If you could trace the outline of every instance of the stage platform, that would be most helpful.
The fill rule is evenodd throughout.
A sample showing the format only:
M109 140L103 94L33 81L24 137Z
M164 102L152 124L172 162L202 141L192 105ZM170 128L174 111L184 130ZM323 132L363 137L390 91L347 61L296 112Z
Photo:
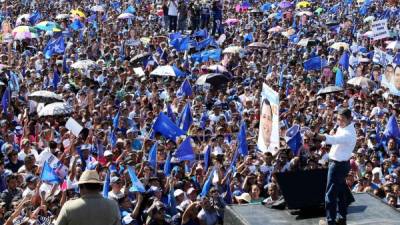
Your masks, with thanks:
M271 209L261 205L231 205L226 207L224 218L224 225L318 225L320 220L325 218L323 210L319 213L312 213L318 215L307 216L292 215L293 210L283 210ZM355 202L350 205L348 209L349 212L347 222L348 225L400 225L400 212L386 204L379 199L367 193L360 193L358 194L354 194Z

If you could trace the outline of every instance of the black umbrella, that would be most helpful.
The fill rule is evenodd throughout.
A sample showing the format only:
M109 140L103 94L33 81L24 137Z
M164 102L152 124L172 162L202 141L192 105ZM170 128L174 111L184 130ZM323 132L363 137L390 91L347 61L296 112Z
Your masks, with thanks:
M131 64L136 64L142 62L142 60L151 55L150 53L141 53L143 54L139 54L133 57L130 61Z
M230 77L224 74L218 73L209 73L211 74L206 74L199 77L196 82L197 85L203 85L206 83L216 86L227 83L230 79Z
M337 21L332 20L325 23L327 24L325 25L330 26L335 26L341 24Z

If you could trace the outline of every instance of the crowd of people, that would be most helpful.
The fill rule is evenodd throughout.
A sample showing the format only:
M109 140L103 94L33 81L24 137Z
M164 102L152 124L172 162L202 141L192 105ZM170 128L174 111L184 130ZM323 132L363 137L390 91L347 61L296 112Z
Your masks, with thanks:
M165 0L161 1L65 0L49 1L1 0L0 21L2 25L0 57L0 88L1 104L0 127L0 224L69 224L73 221L101 224L101 207L93 202L87 214L68 211L63 206L72 207L71 201L93 190L108 199L109 213L119 219L112 224L183 224L215 225L223 223L224 209L228 204L262 204L269 206L283 198L274 174L280 172L326 168L330 146L302 134L301 147L294 149L288 143L287 130L295 125L321 134L334 133L337 127L335 112L346 107L351 110L357 134L356 148L350 161L351 169L345 181L352 192L369 192L397 209L400 195L399 162L400 133L397 122L400 107L400 9L398 0L294 1L201 1ZM260 133L260 120L272 121L261 106L263 83L279 94L279 147L260 148L257 141ZM267 139L274 134L268 125L262 125ZM381 21L380 34L374 30L375 21Z

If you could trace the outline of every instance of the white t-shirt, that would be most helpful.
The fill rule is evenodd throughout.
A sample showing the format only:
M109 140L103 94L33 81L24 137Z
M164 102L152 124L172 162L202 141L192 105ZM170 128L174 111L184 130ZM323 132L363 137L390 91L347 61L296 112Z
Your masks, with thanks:
M170 1L168 7L168 16L177 16L178 14L177 3L174 1Z

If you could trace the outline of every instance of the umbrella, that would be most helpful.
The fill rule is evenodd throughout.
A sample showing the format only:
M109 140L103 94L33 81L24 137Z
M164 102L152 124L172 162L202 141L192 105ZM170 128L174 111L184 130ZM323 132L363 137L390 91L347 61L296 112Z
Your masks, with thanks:
M226 20L225 21L224 23L228 25L234 25L240 22L239 21L239 20L234 18L230 18Z
M121 14L116 18L121 19L131 19L135 17L133 14L129 13L123 13Z
M150 75L159 76L168 76L181 77L185 75L184 73L175 66L167 65L163 66L159 66L150 73Z
M211 74L206 74L199 77L196 82L196 85L203 85L207 83L216 86L218 86L222 84L227 83L230 79L230 77L220 73L209 73Z
M330 86L323 88L318 91L317 95L332 93L340 92L344 91L344 89L340 87L336 86Z
M58 14L56 17L56 19L60 20L69 18L71 16L68 14Z
M304 38L300 40L297 44L297 45L305 47L308 45L310 39L308 38Z
M371 87L375 85L375 82L369 79L364 77L358 76L359 77L355 77L347 81L347 83L355 86L367 87Z
M71 65L72 68L79 69L85 69L97 67L97 66L96 62L95 62L91 60L87 59L88 60L81 60L76 62Z
M391 49L395 50L396 49L400 49L400 41L394 41L390 42L387 46L386 49Z
M139 54L133 57L130 61L131 64L135 64L142 61L143 59L150 56L152 54L148 53L141 53L143 54Z
M96 5L96 6L91 7L91 11L98 12L104 12L105 11L104 7L100 5Z
M224 65L214 64L216 65L212 65L206 68L209 69L207 70L217 73L224 73L229 74L229 72L226 67L222 66Z
M268 18L269 19L271 19L278 15L277 13L273 13L269 15Z
M288 30L281 33L282 35L288 38L289 37L295 33L296 32L293 28L289 28Z
M223 50L224 55L226 53L231 53L233 54L238 53L243 50L243 48L239 46L230 46L226 48Z
M308 2L306 1L302 1L296 4L297 9L298 8L305 8L310 6L312 5Z
M82 13L82 11L78 9L74 9L73 11L72 9L70 13L73 15L75 15L81 17L86 17L84 13L83 11Z
M339 25L339 22L337 21L332 20L325 23L327 26L334 26Z
M55 23L56 22L47 21L43 21L35 25L35 29L36 28L40 30L47 31L60 32L62 29L59 24Z
M368 31L363 34L361 35L365 37L372 38L374 36L374 32L372 31Z
M297 16L301 16L306 15L307 16L311 16L314 14L312 12L308 11L300 11L302 12L297 12L296 14Z
M19 16L16 21L16 26L18 26L22 24L22 20L24 19L24 20L29 22L30 14L23 14Z
M366 23L368 22L371 22L375 20L375 17L373 16L369 16L367 17L362 21Z
M319 15L321 14L324 9L320 7L321 8L315 9L317 10L313 11Z
M14 39L20 40L33 38L37 38L38 36L36 33L36 29L32 27L28 26L18 26L12 30L12 35Z
M292 6L292 3L288 1L284 1L280 2L278 6L283 9L288 8Z
M47 103L45 104L57 102L62 102L63 100L62 96L59 95L53 92L44 90L40 90L42 91L36 91L32 93L28 96L28 99L31 100L42 103Z
M50 116L58 116L71 114L73 112L73 108L68 103L62 102L56 102L47 105L41 109L39 113L38 112L39 117Z
M280 26L276 26L271 28L267 31L270 33L273 33L280 32L284 29Z
M349 44L344 42L337 42L333 44L329 47L334 49L336 50L340 50L340 48L344 48L342 49L347 50L349 49Z
M264 43L260 42L254 42L252 43L247 46L248 48L261 49L267 49L268 47L268 45Z

